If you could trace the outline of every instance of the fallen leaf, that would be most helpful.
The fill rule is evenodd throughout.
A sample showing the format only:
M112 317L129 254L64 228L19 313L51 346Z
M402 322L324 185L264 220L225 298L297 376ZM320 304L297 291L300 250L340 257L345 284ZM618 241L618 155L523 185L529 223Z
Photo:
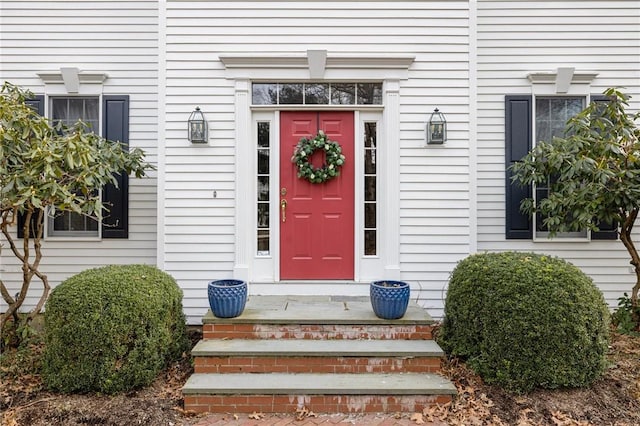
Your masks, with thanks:
M249 419L260 420L262 420L265 416L265 414L261 412L260 413L256 412L254 412L248 416ZM233 416L236 417L238 416ZM237 418L236 419L237 421Z
M300 421L301 420L302 420L308 416L309 410L305 407L300 408L296 409L296 420Z
M420 413L414 413L410 418L410 420L415 422L417 424L424 424L423 415Z

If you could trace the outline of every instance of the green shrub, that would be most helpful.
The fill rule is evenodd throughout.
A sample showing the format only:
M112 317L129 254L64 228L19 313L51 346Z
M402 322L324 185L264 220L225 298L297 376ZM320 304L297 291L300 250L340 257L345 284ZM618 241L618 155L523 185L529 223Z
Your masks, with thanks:
M445 304L445 317L438 341L448 353L468 359L469 365L489 383L495 383L515 392L525 392L537 387L549 388L586 386L596 380L605 369L609 332L609 313L602 295L590 279L576 267L558 258L535 254L506 252L473 255L461 261L452 273Z
M96 391L111 394L148 385L169 362L179 358L188 346L185 319L182 309L182 292L172 277L154 267L145 265L127 265L123 266L109 266L85 271L68 279L55 288L46 304L45 319L45 349L43 365L43 380L50 389L65 392L85 392Z
M619 333L636 336L640 335L640 306L634 306L632 301L626 292L624 295L618 299L618 307L614 312L611 318L612 323Z

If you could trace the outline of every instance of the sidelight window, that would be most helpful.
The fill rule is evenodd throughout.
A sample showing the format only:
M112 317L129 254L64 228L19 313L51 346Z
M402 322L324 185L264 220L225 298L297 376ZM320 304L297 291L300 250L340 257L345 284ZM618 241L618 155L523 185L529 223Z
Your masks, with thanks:
M364 256L372 256L377 254L377 206L377 166L376 162L377 158L377 122L364 122L364 129L364 207Z
M257 222L257 255L262 256L268 256L270 253L270 222L269 211L270 189L270 126L270 122L258 122L257 125Z

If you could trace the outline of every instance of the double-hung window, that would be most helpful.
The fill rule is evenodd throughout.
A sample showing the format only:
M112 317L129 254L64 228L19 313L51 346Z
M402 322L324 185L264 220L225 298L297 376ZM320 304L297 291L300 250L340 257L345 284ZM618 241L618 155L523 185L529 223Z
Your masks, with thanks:
M100 131L99 126L99 97L56 97L51 99L50 117L54 125L61 123L68 127L75 125L79 119L86 124L90 129L97 133ZM73 212L65 211L50 212L47 229L47 235L53 237L63 236L66 237L99 237L99 228L97 219L93 218Z
M585 97L574 97L555 96L551 97L535 97L535 109L534 144L539 141L551 142L555 137L565 137L565 131L568 120L579 113L585 106ZM549 238L549 232L543 222L544 218L542 214L538 213L533 219L535 224L535 238ZM535 201L538 206L549 194L549 185L553 180L553 176L550 176L547 184L535 185ZM584 239L588 237L587 230L575 232L561 232L556 234L556 238L579 238Z
M549 233L543 224L543 218L540 214L532 218L520 211L521 201L526 198L534 198L537 204L548 195L549 188L545 185L538 185L535 189L531 186L524 186L512 181L512 173L510 167L525 156L534 147L534 141L549 141L556 137L564 137L567 121L581 111L588 101L607 102L603 95L579 96L557 96L507 95L505 99L505 139L506 169L505 184L506 206L505 211L506 239L534 239L547 240ZM600 224L598 232L581 231L557 233L555 238L563 240L572 239L579 241L607 239L617 239L616 226Z

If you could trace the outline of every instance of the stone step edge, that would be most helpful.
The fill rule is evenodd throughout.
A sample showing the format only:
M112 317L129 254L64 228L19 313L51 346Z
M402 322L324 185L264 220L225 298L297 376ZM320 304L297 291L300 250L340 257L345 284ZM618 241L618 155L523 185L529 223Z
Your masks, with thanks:
M247 339L209 339L199 341L191 351L192 357L223 356L240 356L267 357L271 356L290 357L383 357L389 358L408 357L444 357L444 352L434 340L295 340L291 339L275 340Z
M218 395L222 394L233 395L456 395L456 388L449 380L442 376L430 373L360 374L316 374L302 373L298 374L276 373L223 374L203 373L195 373L188 380L182 389L183 395Z

